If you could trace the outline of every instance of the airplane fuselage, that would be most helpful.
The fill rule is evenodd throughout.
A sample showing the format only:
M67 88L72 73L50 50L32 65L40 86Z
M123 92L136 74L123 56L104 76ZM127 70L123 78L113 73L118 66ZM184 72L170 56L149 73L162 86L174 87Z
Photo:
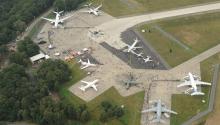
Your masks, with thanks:
M131 46L129 46L128 52L132 51L138 42L139 41L135 41Z
M87 85L81 87L82 90L84 91L89 88L93 88L97 91L95 86L94 88L95 84L100 80L97 79L91 82L86 82Z
M189 75L189 80L190 78L191 85L195 93L197 90L197 88L196 83L194 79L194 77L191 73L187 74Z
M162 110L162 104L160 100L157 102L157 110L156 115L157 113L157 119L161 119L161 115L162 113L161 108Z

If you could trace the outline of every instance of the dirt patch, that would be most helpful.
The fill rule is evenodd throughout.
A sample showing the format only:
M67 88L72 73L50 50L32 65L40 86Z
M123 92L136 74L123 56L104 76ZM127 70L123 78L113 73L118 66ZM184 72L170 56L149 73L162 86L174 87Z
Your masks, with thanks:
M201 37L202 36L198 33L189 29L185 29L187 30L180 30L180 33L179 31L178 36L182 36L183 38L183 39L187 45L192 46L196 44L197 44L197 42Z
M211 115L210 116L209 120L208 118L205 125L219 125L220 121L219 117L220 119L220 113L219 112Z

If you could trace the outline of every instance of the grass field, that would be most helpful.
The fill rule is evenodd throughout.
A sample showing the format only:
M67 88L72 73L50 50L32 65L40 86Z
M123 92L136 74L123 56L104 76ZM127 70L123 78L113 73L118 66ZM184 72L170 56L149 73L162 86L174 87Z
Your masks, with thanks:
M193 116L202 111L206 110L208 106L209 94L210 87L203 87L201 90L207 94L204 96L188 96L180 94L176 94L172 95L172 110L176 111L180 114L176 115L171 115L171 125L179 125ZM209 82L213 81L212 80L213 74L213 65L218 64L220 63L220 53L209 58L201 63L201 75L202 81ZM202 103L202 100L206 100L206 103Z
M69 91L68 90L69 87L84 77L85 77L85 73L81 71L77 63L72 62L74 63L69 63L69 65L73 72L72 73L72 77L71 81L64 85L60 87L59 94L63 100L63 101L67 103L71 103L75 105L84 104L86 104L88 108L91 113L92 119L91 121L82 125L103 125L103 123L99 122L99 116L102 110L100 106L100 103L107 100L108 101L115 105L124 105L125 107L125 115L118 120L113 119L106 123L106 124L113 125L139 125L140 123L141 114L140 111L141 111L144 99L144 92L141 92L131 96L127 97L123 97L118 93L116 89L112 87L104 93L88 103L86 103L82 100L74 95ZM81 123L75 123L74 121L70 121L70 125L74 124L81 125Z
M214 108L213 112L209 114L206 121L204 125L218 125L220 122L220 118L219 120L220 114L220 98L219 100L220 94L220 78L219 80L217 86L216 97L214 107ZM220 77L220 76L219 74L219 79Z
M200 4L211 2L220 1L218 0L87 0L93 2L97 5L102 3L103 5L103 10L113 16L120 16L136 14L152 12L160 11L164 10L168 10L191 5Z
M208 14L198 15L187 17L183 17L175 19L155 22L153 23L147 24L137 27L137 29L141 32L142 29L146 29L151 30L150 34L149 32L141 33L144 37L167 62L171 67L172 67L176 66L189 59L214 46L219 44L220 43L220 39L218 36L220 33L220 15L219 11L214 13ZM155 27L158 27L178 40L184 45L188 47L190 49L185 49L184 47L180 45L157 28ZM172 49L172 53L170 53L170 49ZM175 60L172 58L175 57Z

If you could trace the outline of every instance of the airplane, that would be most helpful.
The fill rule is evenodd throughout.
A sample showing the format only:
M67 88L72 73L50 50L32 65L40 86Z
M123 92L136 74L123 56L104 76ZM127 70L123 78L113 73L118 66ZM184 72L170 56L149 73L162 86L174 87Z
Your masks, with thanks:
M139 58L143 58L143 54L145 54L143 52L139 53L139 54L133 51L130 51Z
M155 101L153 106L155 107L145 110L143 110L142 113L153 112L157 113L156 114L156 119L154 119L150 122L153 123L159 123L157 122L161 123L165 123L165 121L161 119L162 115L162 113L168 113L172 114L170 113L174 114L178 114L179 113L170 110L165 107L165 105L160 101L162 100L159 100ZM163 115L167 116L165 114Z
M97 66L95 64L91 64L89 58L87 62L85 62L80 59L78 62L82 64L80 65L84 66L80 68L83 69L93 66Z
M139 41L137 38L135 40L134 38L134 43L131 45L127 45L128 48L126 52L130 52L135 53L134 50L141 48L143 47L136 47L136 46Z
M66 17L61 19L61 17L60 19L61 13L65 12L63 11L57 12L53 11L53 13L57 14L56 15L55 19L51 19L43 17L41 18L48 21L52 23L50 24L54 24L54 27L52 28L58 28L59 25L60 27L59 23L63 23L63 22L73 16L71 15L72 16L68 16Z
M151 56L146 56L148 57L144 58L143 59L145 63L152 62L153 60L152 61Z
M190 91L194 91L190 94L191 96L198 95L204 95L204 93L199 91L197 87L197 85L211 85L211 83L203 82L195 79L195 76L191 73L189 72L187 77L184 78L187 78L188 76L189 80L185 80L185 82L177 86L178 88L181 87L186 86L190 86L192 87L188 89L184 92L187 93Z
M83 81L80 82L87 84L84 86L81 85L81 87L79 87L79 89L85 92L87 90L85 89L92 88L96 91L98 91L96 83L100 80L97 79L91 82Z
M91 8L90 5L91 7L91 3L87 5L84 5L89 7L89 10L84 12L88 12L90 14L94 14L95 16L99 16L100 15L100 11L99 10L102 6L102 4L95 8Z
M88 3L83 6L88 7L90 8L92 4L91 2L89 3Z
M194 79L197 80L201 80L201 78L199 76L192 74ZM191 80L190 79L189 75L188 75L183 78L183 79L187 81Z
M131 88L130 87L136 86L137 88L139 84L142 84L138 82L137 83L137 78L131 73L130 73L127 80L124 80L122 81L123 87L124 85L127 90Z

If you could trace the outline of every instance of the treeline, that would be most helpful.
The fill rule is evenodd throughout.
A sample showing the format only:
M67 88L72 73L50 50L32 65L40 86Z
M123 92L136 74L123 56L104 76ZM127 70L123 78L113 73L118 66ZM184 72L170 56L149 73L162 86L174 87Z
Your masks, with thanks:
M29 23L47 9L53 5L54 0L1 0L0 6L0 45L5 44L15 39L17 35L21 34L26 28Z
M9 63L10 63L7 67L0 71L0 117L0 121L9 121L30 120L39 124L40 125L58 125L65 124L69 120L73 120L82 122L86 122L90 119L90 115L85 105L83 105L76 107L71 104L63 103L62 100L58 101L52 99L50 95L51 92L56 92L59 85L65 83L70 79L71 73L70 69L66 63L60 60L54 60L50 59L45 61L35 70L28 66L29 57L39 52L39 48L28 37L22 41L18 42L18 50L10 55Z
M57 101L52 100L51 96L49 96L50 91L49 90L48 85L40 76L36 77L30 76L34 74L27 73L25 68L18 64L11 64L0 72L0 80L1 78L0 85L0 121L10 121L27 120L31 120L41 125L58 125L65 124L69 120L75 120L83 122L87 122L90 118L90 114L87 110L86 106L83 105L79 107L75 107L71 104L66 104L61 101ZM61 67L66 67L66 64L64 62L56 60L49 60L44 62L37 71L42 70L41 66L42 66L49 62L55 62L51 67L62 68L57 70L55 70L61 73L66 72L66 68ZM52 77L58 75L55 71L53 72L48 74ZM66 80L62 80L62 82L66 82ZM69 78L69 75L65 76Z
M79 4L85 1L86 0L1 0L0 5L0 46L16 39L17 36L24 32L30 22L32 21L50 7L54 6L54 10L59 10L59 11L63 10L68 11L75 9L76 9Z
M80 4L86 1L87 0L55 0L54 5L54 9L60 11L62 10L69 11L76 9L78 6Z

